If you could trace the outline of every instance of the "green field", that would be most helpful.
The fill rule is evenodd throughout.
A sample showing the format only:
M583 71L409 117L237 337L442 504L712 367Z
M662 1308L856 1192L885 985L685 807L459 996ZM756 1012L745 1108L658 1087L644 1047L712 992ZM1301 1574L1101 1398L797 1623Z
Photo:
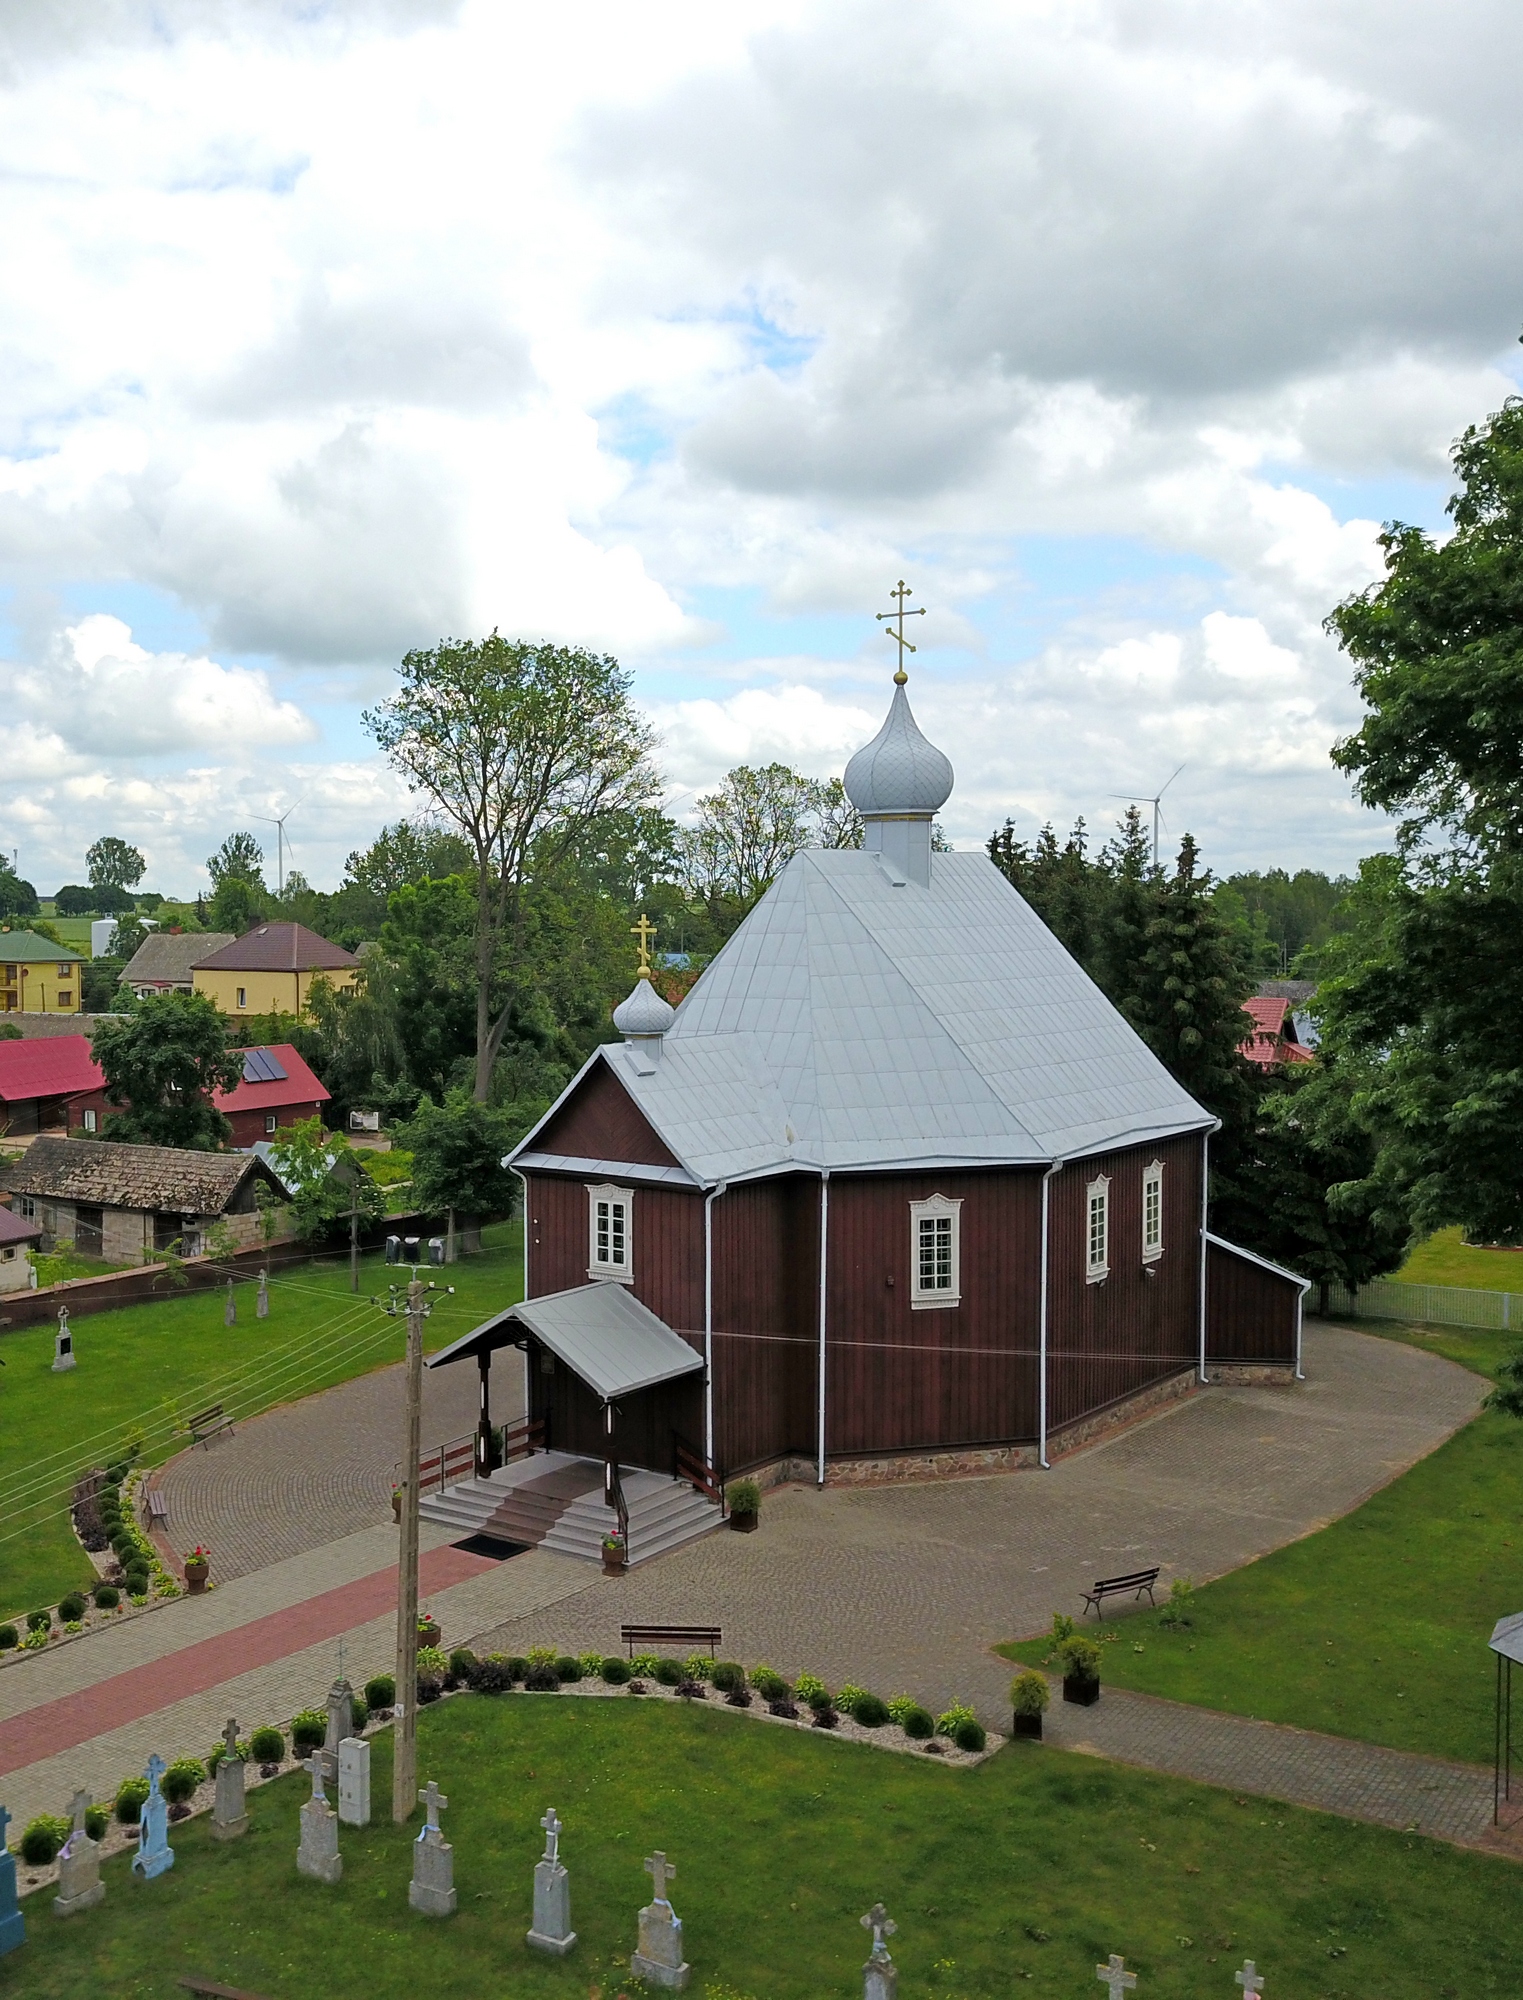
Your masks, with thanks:
M1465 1245L1460 1227L1438 1231L1413 1250L1395 1277L1398 1282L1523 1293L1523 1251L1492 1250Z
M350 1293L347 1260L293 1266L271 1279L269 1317L256 1319L254 1280L237 1284L238 1322L224 1326L224 1292L185 1293L77 1320L74 1327L77 1367L67 1374L53 1374L54 1328L46 1325L0 1335L0 1616L49 1603L93 1574L68 1522L68 1503L73 1481L83 1469L110 1461L126 1441L141 1438L145 1462L157 1463L184 1446L183 1417L217 1400L245 1415L316 1391L401 1358L404 1329L370 1304L372 1292L384 1293L390 1276L379 1253L362 1258L360 1294ZM456 1287L456 1297L441 1299L427 1323L427 1345L438 1347L521 1295L521 1223L486 1229L484 1252L438 1274Z
M1165 1630L1161 1611L1109 1620L1102 1675L1113 1685L1405 1749L1490 1764L1493 1747L1494 1659L1485 1645L1497 1617L1523 1608L1523 1422L1485 1411L1431 1455L1343 1519L1195 1591L1189 1630ZM1489 1375L1516 1343L1507 1335L1462 1329L1405 1329L1361 1321L1361 1330L1403 1339ZM1048 1650L1041 1641L1000 1647L1009 1658L1040 1662Z
M58 917L51 914L51 906L43 905L43 914L65 944L88 957L90 952L91 917Z
M407 1904L412 1829L389 1825L389 1731L374 1738L372 1793L382 1825L340 1831L345 1877L332 1889L298 1878L294 1866L304 1775L253 1791L249 1836L218 1846L200 1819L174 1832L176 1868L152 1884L129 1881L125 1858L108 1864L105 1904L61 1925L40 1893L28 1903L29 1942L0 1971L0 1989L64 2000L170 2000L187 1973L281 2000L435 2000L573 2000L624 1993L637 1909L650 1899L643 1858L659 1846L677 1865L670 1898L683 1921L694 1994L713 2000L843 2000L862 1992L863 1914L880 1897L899 1926L892 1945L905 1994L939 2000L1005 2000L1011 1991L1066 2000L1095 1991L1094 1966L1115 1950L1140 1972L1140 1994L1223 2000L1245 1955L1256 1959L1269 1994L1317 2000L1435 2000L1511 1990L1523 1920L1523 1869L1499 1859L1024 1744L970 1772L759 1725L719 1711L525 1695L458 1698L420 1716L419 1770L445 1791L460 1910L447 1921L414 1914ZM541 1814L553 1803L562 1818L578 1945L566 1961L540 1959L525 1946Z

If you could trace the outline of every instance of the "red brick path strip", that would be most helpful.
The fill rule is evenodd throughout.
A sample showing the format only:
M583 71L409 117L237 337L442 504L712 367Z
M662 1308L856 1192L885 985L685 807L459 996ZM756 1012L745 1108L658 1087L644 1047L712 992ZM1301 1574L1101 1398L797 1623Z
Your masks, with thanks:
M392 1566L27 1711L0 1724L0 1775L23 1767L129 1723L370 1621L396 1603L397 1567ZM423 1554L420 1563L420 1595L442 1590L497 1566L493 1560L448 1545Z

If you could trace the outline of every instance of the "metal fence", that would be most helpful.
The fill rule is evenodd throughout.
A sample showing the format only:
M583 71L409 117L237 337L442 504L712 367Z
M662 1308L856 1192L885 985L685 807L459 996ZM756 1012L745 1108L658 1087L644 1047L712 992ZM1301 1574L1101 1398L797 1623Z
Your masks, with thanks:
M1523 1294L1375 1280L1354 1291L1335 1283L1328 1286L1328 1317L1368 1317L1482 1328L1523 1330ZM1314 1287L1307 1303L1315 1302L1318 1290Z

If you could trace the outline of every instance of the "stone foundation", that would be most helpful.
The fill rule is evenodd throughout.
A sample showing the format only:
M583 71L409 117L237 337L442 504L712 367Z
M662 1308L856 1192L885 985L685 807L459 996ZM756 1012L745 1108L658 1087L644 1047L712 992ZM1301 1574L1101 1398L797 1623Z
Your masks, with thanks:
M1223 1363L1207 1365L1207 1381L1213 1385L1265 1385L1281 1387L1291 1387L1296 1380L1294 1363Z
M1194 1368L1190 1367L1173 1376L1157 1382L1049 1435L1049 1461L1068 1454L1129 1426L1163 1406L1191 1395L1199 1386Z

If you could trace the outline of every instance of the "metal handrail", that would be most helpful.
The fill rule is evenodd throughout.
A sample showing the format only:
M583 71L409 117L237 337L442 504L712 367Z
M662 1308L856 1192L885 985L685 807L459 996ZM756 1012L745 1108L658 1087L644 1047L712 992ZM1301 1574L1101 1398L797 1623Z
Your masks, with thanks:
M673 1477L685 1481L720 1506L722 1517L725 1512L724 1481L720 1472L703 1457L681 1433L673 1429Z
M610 1482L612 1502L616 1511L618 1527L624 1545L626 1565L629 1560L629 1514L617 1463L610 1467L611 1477Z

